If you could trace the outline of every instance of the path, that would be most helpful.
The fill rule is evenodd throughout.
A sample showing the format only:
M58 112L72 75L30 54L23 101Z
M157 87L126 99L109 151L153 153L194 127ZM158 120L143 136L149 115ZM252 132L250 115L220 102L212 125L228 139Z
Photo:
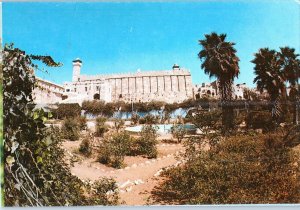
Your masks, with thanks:
M88 180L94 181L102 177L110 177L114 178L117 182L119 187L120 193L121 201L123 201L128 205L145 205L150 192L156 184L157 180L156 179L163 168L171 166L180 163L176 158L179 152L183 150L183 146L179 144L164 144L162 143L158 145L159 156L155 159L148 159L140 157L126 157L125 162L128 166L122 169L115 169L106 166L95 161L95 159L86 159L81 162L75 163L71 170L72 173L80 178L80 179L85 180L90 179Z

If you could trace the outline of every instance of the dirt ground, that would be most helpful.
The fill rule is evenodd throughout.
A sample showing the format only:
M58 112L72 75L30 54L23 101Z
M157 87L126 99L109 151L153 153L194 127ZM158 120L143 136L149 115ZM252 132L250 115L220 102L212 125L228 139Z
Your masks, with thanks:
M180 163L178 156L184 149L182 144L168 143L164 143L163 139L170 139L170 136L164 136L159 138L159 144L157 145L158 151L158 157L155 159L148 159L140 156L130 157L125 157L125 161L126 167L121 169L116 169L103 165L96 161L96 158L86 158L76 153L79 147L81 141L67 141L63 143L63 147L69 157L76 155L80 157L80 161L74 163L74 167L71 167L71 173L83 180L89 180L94 181L102 177L111 177L115 179L119 187L121 202L125 205L146 205L152 189L155 187L159 180L158 179L160 173L163 168L171 166Z

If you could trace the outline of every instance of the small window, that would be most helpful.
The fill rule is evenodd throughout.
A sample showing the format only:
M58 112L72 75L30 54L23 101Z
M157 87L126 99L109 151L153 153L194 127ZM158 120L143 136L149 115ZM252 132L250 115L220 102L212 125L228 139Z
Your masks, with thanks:
M86 93L88 89L86 86L85 89Z
M66 89L66 92L70 92L70 89Z
M74 88L74 92L76 92L76 88Z
M119 98L122 98L122 94L121 95L120 93Z
M99 86L96 86L96 90L99 91Z

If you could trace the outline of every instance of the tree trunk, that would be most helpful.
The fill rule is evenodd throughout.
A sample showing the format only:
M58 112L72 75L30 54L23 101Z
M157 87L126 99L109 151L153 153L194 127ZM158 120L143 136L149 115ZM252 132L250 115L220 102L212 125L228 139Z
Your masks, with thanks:
M231 80L227 81L220 81L219 83L219 87L221 95L222 113L222 117L223 133L226 133L231 131L234 127L234 108L232 102L233 95L232 97L233 90L232 89L233 81Z

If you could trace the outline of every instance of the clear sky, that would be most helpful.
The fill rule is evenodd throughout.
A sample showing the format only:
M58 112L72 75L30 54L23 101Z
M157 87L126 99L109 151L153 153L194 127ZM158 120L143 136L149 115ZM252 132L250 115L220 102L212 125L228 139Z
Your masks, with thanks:
M267 47L278 50L280 46L287 46L294 47L299 54L300 47L300 5L298 0L272 0L258 1L240 1L162 2L145 3L141 2L119 3L110 2L102 3L13 3L3 2L3 43L14 43L16 47L23 49L28 53L43 55L51 55L55 60L64 63L62 67L49 69L49 74L38 72L39 77L61 84L65 81L72 81L72 60L78 57L82 59L83 63L81 73L90 75L106 73L134 72L138 69L145 70L163 70L170 69L174 63L191 70L193 83L209 82L209 78L200 67L201 61L196 57L201 48L197 41L203 39L205 34L214 32L227 34L227 40L236 43L237 54L240 58L240 76L236 82L246 82L249 86L253 86L253 66L250 62L253 58L253 54L263 47Z

